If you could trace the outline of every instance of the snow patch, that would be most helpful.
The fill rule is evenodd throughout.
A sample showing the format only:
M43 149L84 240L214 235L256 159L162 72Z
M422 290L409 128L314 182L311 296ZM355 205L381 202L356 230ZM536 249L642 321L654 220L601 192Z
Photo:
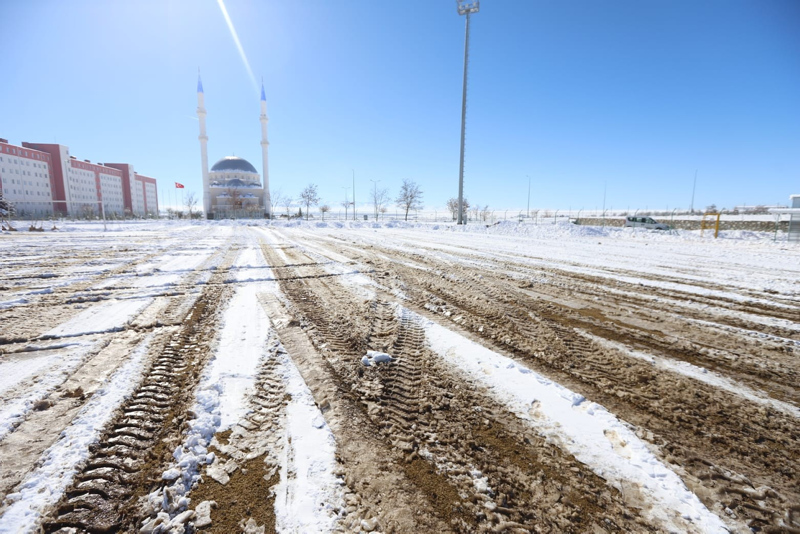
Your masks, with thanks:
M66 380L83 362L88 355L100 349L103 343L93 340L74 344L76 346L70 350L33 359L15 360L12 355L0 363L0 390L3 394L0 404L0 442L15 429L27 416L37 402L47 398L52 391Z
M464 373L473 380L485 384L493 396L506 405L521 419L527 421L537 432L555 442L617 488L634 486L651 505L641 512L671 531L728 532L720 518L708 510L675 473L660 462L628 427L603 407L532 371L524 373L518 371L522 366L512 360L494 352L407 309L401 309L400 313L407 313L423 327L431 347L446 363Z
M6 498L7 509L0 519L0 534L15 534L36 532L43 513L60 499L66 488L72 482L78 467L89 457L89 445L97 441L102 430L122 401L131 394L138 383L144 367L144 359L154 334L150 334L133 352L129 360L111 376L105 385L96 391L67 428L62 432L58 441L46 450L37 462L37 466Z
M128 299L121 300L113 299L91 307L80 313L67 322L52 329L44 334L42 338L56 338L119 331L130 322L133 317L153 302L153 297L144 298Z

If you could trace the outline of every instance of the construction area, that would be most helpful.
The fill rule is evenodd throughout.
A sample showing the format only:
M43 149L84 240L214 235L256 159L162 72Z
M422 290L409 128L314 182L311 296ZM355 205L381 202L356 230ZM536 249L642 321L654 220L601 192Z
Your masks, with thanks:
M800 247L773 240L770 232L711 235L568 224L469 226L358 222L142 222L110 226L76 222L54 232L8 232L0 238L0 533L203 532L482 532L535 533L690 532L800 532Z

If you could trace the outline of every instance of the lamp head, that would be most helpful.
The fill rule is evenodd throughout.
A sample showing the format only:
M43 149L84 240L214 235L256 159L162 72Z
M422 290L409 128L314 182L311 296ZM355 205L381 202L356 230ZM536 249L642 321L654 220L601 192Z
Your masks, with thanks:
M479 0L456 0L458 13L460 15L475 13L479 11Z

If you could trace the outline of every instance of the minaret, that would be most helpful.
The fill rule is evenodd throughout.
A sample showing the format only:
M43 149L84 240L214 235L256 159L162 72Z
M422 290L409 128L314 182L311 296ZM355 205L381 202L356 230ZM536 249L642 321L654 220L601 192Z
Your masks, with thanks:
M266 217L271 219L271 200L269 186L268 153L267 122L268 122L266 106L266 100L264 87L262 78L261 99L260 105L261 109L260 119L262 132L262 138L261 142L262 152L263 181L265 210Z
M208 137L206 133L206 111L204 107L204 92L198 68L198 75L197 92L198 104L197 113L199 121L200 134L199 137L201 152L202 177L203 181L203 204L206 217L210 217L212 208L208 170L208 164L207 147Z

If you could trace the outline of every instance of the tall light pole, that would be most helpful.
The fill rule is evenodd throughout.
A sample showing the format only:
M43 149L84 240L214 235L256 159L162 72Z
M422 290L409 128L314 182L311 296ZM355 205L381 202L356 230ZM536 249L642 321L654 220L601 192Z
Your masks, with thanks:
M463 211L463 180L464 166L465 144L465 127L466 113L469 45L470 14L479 12L479 0L456 0L458 15L466 15L465 34L464 65L462 96L462 107L461 130L460 153L459 184L458 211L458 225L464 224Z
M694 178L693 187L692 198L690 206L690 213L693 214L694 212L693 207L695 195L696 185L697 174L697 170L696 170Z
M356 209L355 188L355 183L354 170L352 171L353 175L353 213L354 211L353 219L355 222L356 218Z

